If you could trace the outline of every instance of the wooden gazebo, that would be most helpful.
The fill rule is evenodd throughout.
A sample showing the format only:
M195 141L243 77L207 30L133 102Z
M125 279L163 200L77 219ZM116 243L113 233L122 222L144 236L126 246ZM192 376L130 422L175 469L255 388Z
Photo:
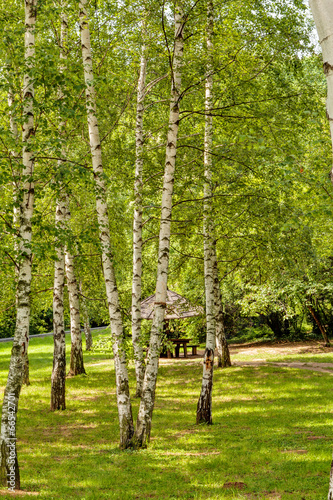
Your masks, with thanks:
M167 289L166 308L164 322L164 331L167 338L170 339L169 320L176 319L184 319L201 315L205 312L202 306L192 306L185 298L173 291ZM141 315L142 319L152 320L154 315L155 293L141 302ZM184 357L187 357L187 345L191 339L171 338L172 343L176 345L176 357L179 357L179 350L182 346L184 350ZM197 349L198 345L191 345L192 350L192 354L197 354ZM168 358L174 357L169 348L168 347L166 354Z
M173 291L167 290L165 321L173 319L183 319L198 316L204 313L204 309L200 306L194 306L189 303L185 298ZM154 310L155 294L150 296L141 302L141 316L143 319L152 320L153 318Z

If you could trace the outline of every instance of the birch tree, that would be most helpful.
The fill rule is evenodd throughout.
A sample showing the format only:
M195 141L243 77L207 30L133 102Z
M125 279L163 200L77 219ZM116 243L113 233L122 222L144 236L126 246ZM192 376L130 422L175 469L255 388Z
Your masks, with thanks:
M80 301L80 309L83 320L83 324L86 344L86 351L90 351L92 346L93 346L93 341L91 332L89 315L85 297L84 298L82 286L82 282L80 279L79 283Z
M179 103L181 96L181 72L183 57L185 16L181 2L176 2L174 17L175 21L174 50L173 59L169 122L164 173L161 210L157 275L153 323L151 331L149 352L145 374L135 436L135 445L141 447L146 446L150 438L152 417L154 405L161 340L166 304L169 257L173 189L175 173L179 119Z
M216 331L216 341L218 360L217 366L221 368L227 367L231 366L230 354L228 344L226 337L224 321L223 306L221 296L220 284L219 280L216 253L216 245L214 245L214 260L213 264L214 280L214 287L215 309Z
M213 125L211 113L213 102L213 77L212 73L213 69L212 60L213 44L212 40L213 34L213 4L212 0L208 0L207 13L207 49L208 55L207 74L205 88L205 129L204 152L205 183L204 190L204 212L203 216L204 252L205 293L206 303L206 346L204 355L202 384L201 391L197 406L197 412L196 419L197 423L205 422L211 424L212 422L212 397L215 339L216 334L215 307L214 264L215 253L214 242L214 229L212 219L212 187L211 183L212 171L212 145Z
M75 275L74 262L74 258L67 245L65 252L65 265L70 308L70 319L71 341L71 349L70 366L68 376L74 376L85 373L83 358L81 329L80 316L80 312L79 289L77 280ZM66 217L67 224L70 220L69 201L67 196Z
M310 7L312 12L322 50L323 62L323 69L326 77L327 85L327 100L326 104L327 116L329 121L331 134L332 145L333 147L333 12L331 0L309 0ZM333 460L331 466L328 500L333 500ZM333 183L333 167L330 173L331 180Z
M16 164L17 160L15 151L12 151L12 157L14 166L13 171L13 226L15 229L19 229L20 214L19 205L20 173ZM15 97L13 89L9 87L8 96L8 100L10 123L10 129L14 143L18 146L19 138L17 123L13 109L15 105ZM17 289L19 273L19 267L18 263L19 249L18 239L15 235L14 249L16 266L15 264L16 289ZM25 354L24 371L23 379L22 383L26 385L30 385L29 374L29 365L28 350ZM18 298L16 293L16 308Z
M64 244L61 238L57 237L55 244L57 257L55 261L54 270L53 312L53 338L54 342L53 363L53 368L51 378L51 403L50 407L51 411L58 410L66 408L65 390L66 374L66 348L64 318L64 301L65 255ZM55 227L58 233L63 233L66 225L66 219L68 200L68 196L64 186L61 182L56 206ZM61 72L65 71L67 32L68 27L67 16L62 12L61 21L60 55L61 67ZM59 128L60 135L64 133L65 126L65 122L61 121ZM62 88L59 87L58 96L60 100L64 97ZM58 169L62 168L62 161L58 161ZM65 156L64 148L62 148L62 157Z
M34 92L34 80L33 76L35 61L35 29L37 9L37 0L25 0L25 67L23 87L23 129L22 140L23 144L22 163L22 173L19 197L20 210L18 255L19 263L16 324L7 382L4 395L2 410L0 446L0 461L1 483L13 489L20 489L20 478L16 445L16 421L20 391L23 379L25 360L29 339L30 303L32 255L31 246L31 238L32 234L31 219L33 214L34 200L34 186L33 182L34 164L33 144L34 126L34 110L33 106Z
M143 125L144 103L146 74L147 60L145 43L143 42L141 51L140 72L137 91L136 124L136 155L135 178L134 186L135 202L133 228L133 270L132 293L132 337L136 378L136 396L141 398L145 367L142 344L141 343L141 293L142 271L142 177L143 155ZM145 27L143 26L143 37L145 37Z
M96 108L96 101L94 83L93 64L91 48L89 25L87 15L87 0L81 0L79 17L80 21L81 43L84 74L86 89L86 105L92 162L95 185L96 205L103 268L113 344L114 361L116 378L118 413L120 426L120 448L126 448L130 445L134 430L131 404L129 390L128 375L126 363L126 356L124 346L124 337L121 313L119 305L119 300L112 255L107 202L107 193L103 166L102 161L101 146Z

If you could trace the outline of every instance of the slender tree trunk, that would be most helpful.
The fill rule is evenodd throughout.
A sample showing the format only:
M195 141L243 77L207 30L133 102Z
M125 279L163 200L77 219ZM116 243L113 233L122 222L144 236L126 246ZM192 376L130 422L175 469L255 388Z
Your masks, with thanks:
M86 346L86 351L90 351L93 345L93 341L91 332L89 316L85 298L84 298L82 290L82 284L81 280L79 284L80 296L81 294L80 303L80 308L83 319L84 332L85 336Z
M80 5L80 22L81 40L84 75L86 86L86 102L90 143L95 184L96 202L96 208L99 227L99 233L102 252L102 260L110 320L116 377L117 400L120 429L120 448L126 448L131 445L131 441L134 431L131 403L130 398L123 329L120 307L112 256L107 203L107 194L102 161L100 138L97 118L95 93L93 75L93 69L89 27L86 10L87 0L81 0Z
M323 337L325 343L325 347L329 347L331 346L326 330L324 326L318 317L313 308L309 303L307 306L321 333Z
M68 376L74 376L86 373L84 368L80 317L79 288L75 274L74 265L74 258L68 248L65 249L65 265L68 291L69 295L70 313L71 344L71 349L70 366ZM67 222L70 218L70 214L67 202Z
M205 89L205 140L204 163L205 168L204 207L204 225L203 229L204 237L204 261L205 283L206 309L206 324L207 328L206 345L203 364L203 374L201 392L198 402L196 419L197 423L204 422L210 424L212 423L212 396L215 340L216 330L215 313L214 272L214 259L215 255L214 242L214 229L212 221L212 205L211 201L212 193L211 179L212 157L211 153L213 129L212 117L208 113L212 109L213 91L212 60L213 43L212 45L213 27L213 5L212 0L208 0L207 13L207 50L208 54L207 75Z
M139 411L135 439L135 446L144 447L149 442L151 429L152 416L154 407L159 358L166 303L171 223L172 199L176 158L179 121L179 102L181 94L181 69L183 57L183 50L184 40L183 35L185 19L181 4L177 2L175 6L175 37L173 61L173 67L170 105L169 128L168 132L163 187L161 217L159 239L159 251L153 324L152 325L148 358L147 362Z
M14 203L13 214L13 226L18 229L20 220L20 210L18 205L19 201L19 182L20 174L18 170L15 165L13 169L13 174L14 178L13 183L13 199ZM10 88L8 92L8 103L10 111L10 128L13 139L17 145L19 140L17 124L12 110L14 103L14 94L12 89ZM29 365L28 350L25 355L23 380L22 383L26 385L30 385L29 374ZM16 236L14 246L16 263L18 262L19 246L18 241ZM15 269L16 285L16 289L18 283L19 269L17 264ZM12 155L15 162L15 150ZM16 308L17 306L17 293L16 295Z
M214 285L215 307L216 331L216 339L218 358L218 362L217 366L221 368L227 367L231 366L230 354L225 332L224 318L222 302L221 297L220 284L218 274L218 270L216 254L216 244L214 244Z
M53 314L53 338L54 342L53 363L53 368L51 378L51 402L50 407L51 411L66 409L65 391L66 371L66 349L64 319L64 303L63 299L64 293L65 265L64 245L61 237L57 239L55 243L57 255L54 268ZM55 226L57 231L63 232L66 225L66 220L68 199L64 184L60 183L56 209ZM62 12L61 21L61 50L60 55L61 63L61 72L65 71L66 52L65 47L67 40L67 16ZM60 134L64 132L65 127L65 123L61 122L59 128ZM63 92L60 87L58 94L60 99L63 98ZM62 161L58 161L58 168L61 169L62 165ZM66 156L63 148L62 153L62 157Z
M64 289L65 267L64 248L63 244L58 241L56 245L57 258L55 262L54 286L53 299L53 336L54 342L53 363L53 367L51 379L51 411L58 410L66 408L65 393L66 369L66 347L65 338L64 315L64 304L63 299ZM66 202L66 196L58 198L56 212L56 229L60 230L63 229L65 220L67 203Z
M19 252L19 267L16 324L7 382L4 395L2 410L0 446L0 464L1 484L13 490L20 489L20 476L17 456L16 441L16 422L19 398L23 378L25 362L29 338L30 302L31 280L32 276L31 269L31 238L32 232L31 223L34 201L34 187L32 179L34 166L33 147L32 139L34 132L33 99L34 93L34 85L32 73L34 68L35 48L35 29L37 6L36 0L25 0L25 52L26 70L24 75L23 96L23 136L22 179L20 193Z
M143 44L142 49L140 69L140 74L138 83L137 98L136 123L136 158L135 181L134 187L135 199L133 230L133 272L132 295L132 337L136 378L136 397L141 397L145 368L143 349L141 342L141 292L142 270L142 176L143 154L143 127L144 97L147 61L145 44Z

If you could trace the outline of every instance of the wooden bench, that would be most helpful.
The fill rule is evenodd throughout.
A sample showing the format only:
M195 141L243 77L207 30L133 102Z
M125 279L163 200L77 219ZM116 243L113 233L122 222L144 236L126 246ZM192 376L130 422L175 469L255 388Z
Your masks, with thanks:
M201 346L199 345L188 345L189 348L192 348L192 353L193 357L195 355L197 355L197 348Z

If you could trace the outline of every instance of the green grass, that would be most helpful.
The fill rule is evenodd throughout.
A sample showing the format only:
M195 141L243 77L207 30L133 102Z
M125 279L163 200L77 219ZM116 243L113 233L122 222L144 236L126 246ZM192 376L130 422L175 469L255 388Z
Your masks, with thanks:
M37 498L46 499L162 499L267 499L321 500L326 498L333 438L333 405L331 376L320 373L273 367L234 367L214 373L213 410L214 426L195 425L195 415L202 374L201 360L175 360L171 363L161 363L153 421L152 440L148 450L120 452L118 448L118 429L113 362L102 354L85 354L85 362L88 375L67 379L67 410L53 413L49 412L50 382L52 359L52 338L32 339L29 347L31 387L23 387L20 399L18 423L18 450L23 490L40 492ZM2 388L6 381L10 351L10 343L1 343L0 381ZM134 371L131 365L130 372L132 394L134 386ZM134 413L137 414L138 400L133 400ZM241 490L231 483L245 483ZM305 450L305 454L299 454L294 450Z

